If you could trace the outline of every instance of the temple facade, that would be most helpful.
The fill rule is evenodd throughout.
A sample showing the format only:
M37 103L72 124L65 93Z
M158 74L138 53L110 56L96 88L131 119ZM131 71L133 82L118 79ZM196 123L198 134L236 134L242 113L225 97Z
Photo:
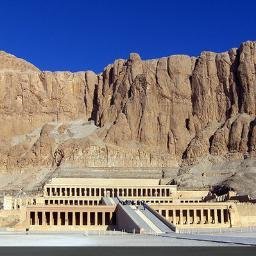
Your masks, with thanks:
M0 211L0 216L18 216L19 221L13 226L8 228L15 230L59 231L90 230L136 230L136 232L160 232L159 224L163 229L175 231L188 228L223 228L238 227L256 225L256 221L255 212L256 208L254 204L246 204L229 200L228 197L223 197L222 201L206 201L209 196L209 191L193 191L177 190L177 185L171 185L161 184L161 181L157 179L126 179L62 178L53 178L43 187L43 191L35 195L28 196L20 194L16 196L5 195L4 200L4 209ZM243 210L246 205L249 210L247 212ZM245 218L246 213L248 218Z

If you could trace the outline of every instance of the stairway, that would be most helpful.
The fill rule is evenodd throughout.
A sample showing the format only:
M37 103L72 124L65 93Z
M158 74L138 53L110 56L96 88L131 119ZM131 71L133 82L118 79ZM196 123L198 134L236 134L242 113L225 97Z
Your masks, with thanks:
M140 230L140 232L154 234L170 233L173 232L171 228L166 225L163 221L151 212L151 211L147 209L147 207L131 205L126 205L118 204L118 209L117 214L121 214L122 216L126 215L126 221L120 221L119 226L120 229L130 230Z

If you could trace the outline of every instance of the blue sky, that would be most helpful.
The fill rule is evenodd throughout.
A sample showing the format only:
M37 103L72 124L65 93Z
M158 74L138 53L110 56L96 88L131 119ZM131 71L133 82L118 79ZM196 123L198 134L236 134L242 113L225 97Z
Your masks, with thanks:
M241 42L249 40L256 40L256 1L252 0L200 0L168 0L123 0L69 0L0 0L0 49L30 61L42 70L66 70L77 71L90 69L100 73L107 64L118 58L127 58L130 52L138 52L143 59L153 58L175 54L187 54L197 56L203 50L222 51L239 46Z

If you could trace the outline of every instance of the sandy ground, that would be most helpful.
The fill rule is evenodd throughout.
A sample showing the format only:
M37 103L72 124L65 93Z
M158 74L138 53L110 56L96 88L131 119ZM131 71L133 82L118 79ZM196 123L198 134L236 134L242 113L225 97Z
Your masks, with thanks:
M150 246L218 246L233 246L238 245L232 242L212 241L205 241L201 240L198 236L189 236L188 239L185 235L174 234L160 236L148 235L121 234L111 235L96 234L76 233L50 233L46 234L38 233L32 233L28 234L22 233L12 233L2 232L0 235L0 246Z

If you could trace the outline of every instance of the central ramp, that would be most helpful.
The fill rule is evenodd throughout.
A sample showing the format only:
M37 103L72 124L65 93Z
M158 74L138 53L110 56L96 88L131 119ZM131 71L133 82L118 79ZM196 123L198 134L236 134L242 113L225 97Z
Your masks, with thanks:
M147 205L141 206L143 205L124 205L120 203L117 206L117 224L119 229L128 232L143 233L156 234L160 234L173 232L172 227L168 223L163 221L160 216L159 216Z
M102 200L102 204L107 205L117 205L119 203L119 199L116 197L103 197Z

